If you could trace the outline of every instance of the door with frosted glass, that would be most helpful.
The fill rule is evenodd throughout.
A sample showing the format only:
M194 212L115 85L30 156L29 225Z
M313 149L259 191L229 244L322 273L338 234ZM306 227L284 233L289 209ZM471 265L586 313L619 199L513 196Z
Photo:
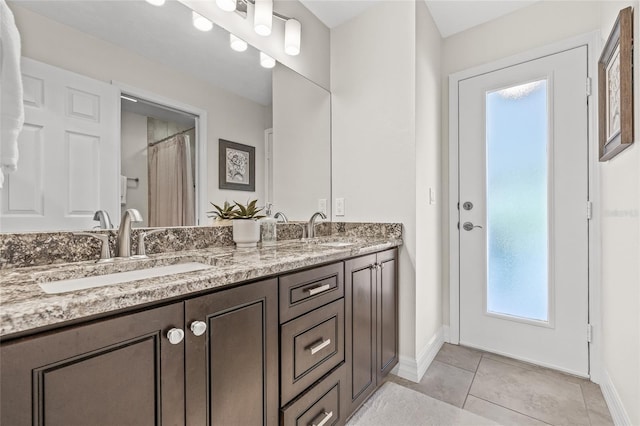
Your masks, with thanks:
M587 49L580 47L464 80L459 82L460 248L460 343L580 375L588 375L588 345L586 337L588 318L588 226L586 212L588 192Z

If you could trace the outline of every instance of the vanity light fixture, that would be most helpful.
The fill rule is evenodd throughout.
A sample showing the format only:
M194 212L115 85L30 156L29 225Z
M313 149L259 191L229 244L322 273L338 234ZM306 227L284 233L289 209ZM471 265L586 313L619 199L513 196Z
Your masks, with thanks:
M166 0L145 0L150 4L156 6L160 6L164 5L165 1Z
M269 36L272 30L273 10L273 0L255 0L254 17L254 29L256 33L262 36Z
M284 47L285 53L292 56L296 56L300 53L301 33L301 25L299 21L293 18L286 20L285 24Z
M276 62L274 58L271 57L263 52L260 52L260 65L265 68L269 69L274 67Z
M239 52L243 52L247 50L248 46L247 42L246 42L238 37L231 33L230 34L230 47L235 51Z
M222 10L227 12L231 12L236 10L236 0L216 0L216 3L218 7Z
M213 26L213 24L210 20L206 18L194 11L192 11L192 20L194 27L201 31L205 32L208 31L212 30Z

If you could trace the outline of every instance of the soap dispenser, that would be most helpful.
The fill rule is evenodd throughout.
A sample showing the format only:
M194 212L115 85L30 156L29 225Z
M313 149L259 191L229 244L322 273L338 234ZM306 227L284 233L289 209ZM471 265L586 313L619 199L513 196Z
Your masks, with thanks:
M271 203L267 203L265 207L265 212L266 216L260 220L260 232L262 244L263 247L268 246L272 246L276 244L277 237L276 232L276 226L277 220L272 216L272 212L271 210L273 205Z

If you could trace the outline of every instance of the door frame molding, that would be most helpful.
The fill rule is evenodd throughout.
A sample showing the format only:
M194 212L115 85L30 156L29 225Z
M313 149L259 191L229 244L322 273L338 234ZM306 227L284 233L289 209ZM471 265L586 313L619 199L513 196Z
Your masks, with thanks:
M195 198L196 226L201 226L206 225L208 196L208 173L207 140L207 111L203 109L169 98L159 95L153 92L136 87L117 81L112 80L110 84L119 89L120 95L125 94L148 101L196 116L196 149L197 153L196 170L195 174L197 181ZM121 109L118 116L118 125L121 129ZM121 156L120 151L118 153L118 160ZM122 146L119 140L118 147Z
M600 204L599 188L600 180L598 163L597 124L597 64L601 42L600 31L594 31L511 56L449 75L449 204L448 208L449 230L449 343L459 344L460 328L460 265L459 252L460 246L458 225L459 221L459 136L458 132L459 110L458 100L459 94L459 83L466 79L582 46L587 46L587 74L591 81L591 90L588 107L589 178L588 187L589 199L594 207L588 229L589 241L589 277L588 290L589 304L588 309L589 321L592 327L592 340L589 346L589 373L592 381L599 383L602 376L601 308L600 221L597 208Z

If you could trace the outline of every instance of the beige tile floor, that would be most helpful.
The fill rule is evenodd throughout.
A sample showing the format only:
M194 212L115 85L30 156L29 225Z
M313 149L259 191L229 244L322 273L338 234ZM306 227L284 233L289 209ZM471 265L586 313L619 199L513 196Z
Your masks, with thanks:
M389 380L406 387L504 425L566 425L607 426L613 423L599 386L587 380L552 370L497 355L483 352L460 346L445 344L439 352L419 384L391 375Z

